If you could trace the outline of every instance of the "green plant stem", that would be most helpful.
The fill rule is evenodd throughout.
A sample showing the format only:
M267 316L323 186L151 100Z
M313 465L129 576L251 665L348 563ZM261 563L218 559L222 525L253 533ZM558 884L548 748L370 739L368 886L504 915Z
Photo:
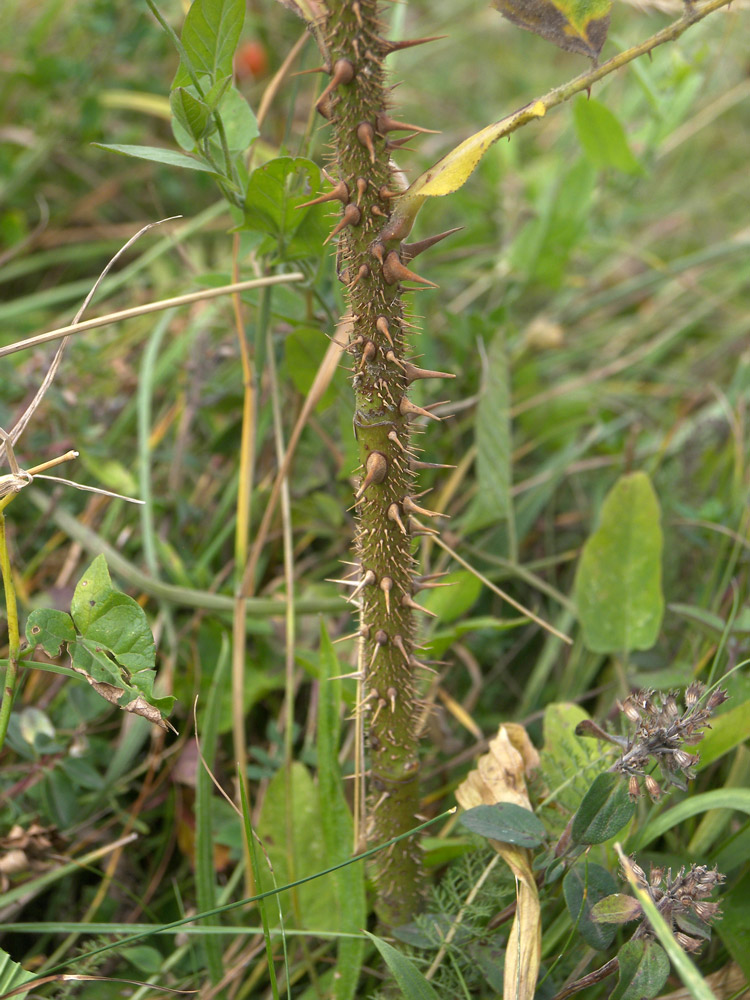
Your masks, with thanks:
M17 604L7 540L5 515L2 511L12 497L6 497L0 509L0 571L2 575L5 598L9 642L8 663L4 679L2 699L0 703L0 750L2 750L7 732L16 686L20 648L20 639Z
M338 273L345 286L351 325L349 352L354 357L355 433L358 441L362 480L356 499L358 569L350 581L350 599L358 602L362 640L363 694L357 710L364 717L369 747L369 811L367 837L380 842L412 828L419 807L418 676L424 666L416 657L416 627L412 596L423 583L414 577L411 518L416 501L409 420L416 410L408 400L407 336L401 285L407 280L396 243L384 244L377 239L383 218L391 212L392 171L386 142L389 105L382 66L390 45L380 37L383 19L378 0L332 0L324 30L334 78L327 111L333 127L335 170L346 185L344 215L338 228ZM376 911L384 925L399 925L409 920L421 902L422 880L418 844L409 837L377 857L373 872L377 890ZM337 85L336 68L345 76Z

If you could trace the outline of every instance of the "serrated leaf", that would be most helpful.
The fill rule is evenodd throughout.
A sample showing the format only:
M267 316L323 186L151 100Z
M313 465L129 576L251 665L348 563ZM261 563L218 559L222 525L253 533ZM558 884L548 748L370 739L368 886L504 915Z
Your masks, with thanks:
M37 978L34 974L26 970L19 964L13 961L5 951L0 948L0 995L4 995L28 981ZM23 1000L27 996L28 990L15 994L14 1000Z
M377 948L403 994L406 1000L438 1000L438 995L430 983L410 960L402 953L380 938L365 930L364 932Z
M31 646L41 645L49 657L56 657L60 654L63 643L75 642L76 634L73 622L69 614L55 609L35 609L28 617L25 632L27 639Z
M639 902L631 896L619 893L614 893L598 901L592 908L592 917L596 922L606 924L621 924L639 918L643 912Z
M119 144L92 143L99 148L120 154L148 160L161 164L216 174L214 169L203 161L175 150L147 146Z
M584 545L575 580L575 596L585 644L591 651L603 653L650 649L658 637L664 609L661 581L662 536L659 503L647 473L637 472L620 478L605 499L601 509L599 525Z
M500 330L492 340L488 352L487 366L481 392L475 424L478 490L477 496L467 515L465 528L470 531L480 529L512 517L511 480L511 448L510 398L507 355L502 334Z
M611 874L599 865L585 861L570 868L563 881L563 892L568 910L573 922L577 922L577 930L589 946L599 950L606 950L612 942L616 933L616 927L603 926L595 920L593 911L597 903L615 892L617 885Z
M640 939L627 941L618 952L619 968L618 984L610 995L610 1000L647 1000L658 995L668 976L670 965L666 954L659 944L649 939Z
M625 132L619 120L607 106L592 98L578 97L573 104L573 116L579 140L588 159L598 169L614 168L626 173L634 174L643 172L642 167L630 149Z
M626 782L618 775L606 772L597 776L582 801L575 815L571 830L571 840L577 844L592 845L602 843L610 839L629 822L635 812L635 804L630 800Z
M594 60L598 58L607 35L610 17L611 0L493 0L493 5L511 22L554 43L564 50L583 54Z
M530 848L536 847L543 843L546 835L545 827L535 814L529 810L513 803L504 802L493 805L480 805L466 811L460 818L461 823L473 833L502 842Z
M195 72L209 76L212 83L231 74L233 56L239 40L245 18L245 0L193 0L186 17L181 35L182 44ZM181 63L174 80L173 87L189 84L192 79L186 66Z

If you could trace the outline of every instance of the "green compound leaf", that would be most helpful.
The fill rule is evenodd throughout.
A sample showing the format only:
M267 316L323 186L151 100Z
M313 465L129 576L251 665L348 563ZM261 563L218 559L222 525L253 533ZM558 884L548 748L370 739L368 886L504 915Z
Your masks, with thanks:
M542 844L546 836L545 827L536 815L529 810L512 803L505 802L492 805L480 805L466 811L461 817L461 823L472 832L487 838L528 848L536 847Z
M76 635L72 619L67 613L53 609L37 609L30 614L26 626L26 637L31 646L41 645L50 657L57 657L60 653L62 644L75 641Z
M552 42L567 51L580 53L596 61L600 53L608 32L610 18L611 0L493 0L493 5L511 22Z
M245 0L193 0L186 17L181 36L182 45L194 71L198 74L208 75L213 82L232 73L232 60L243 26L245 14ZM183 86L191 82L191 77L186 66L181 63L172 86Z
M620 831L631 819L635 810L635 804L629 798L626 782L618 775L606 772L597 776L582 801L574 818L571 830L571 839L575 844L592 845L602 843L608 840Z
M584 862L576 865L568 871L563 880L563 893L571 919L588 945L598 950L606 950L612 942L616 933L616 927L601 924L596 921L593 910L596 904L600 901L611 896L617 889L617 885L611 874L598 864Z
M605 499L601 510L599 526L584 545L575 580L575 596L585 644L593 652L605 653L650 649L658 637L664 609L661 581L661 557L663 541L659 503L649 477L643 471L620 477Z
M573 115L578 137L588 160L598 169L614 168L626 173L636 174L644 171L630 149L625 132L618 118L602 103L592 98L578 97L573 105Z
M666 954L659 944L649 939L640 939L626 942L618 953L619 965L619 982L610 996L610 1000L649 1000L659 993L669 974L670 964Z

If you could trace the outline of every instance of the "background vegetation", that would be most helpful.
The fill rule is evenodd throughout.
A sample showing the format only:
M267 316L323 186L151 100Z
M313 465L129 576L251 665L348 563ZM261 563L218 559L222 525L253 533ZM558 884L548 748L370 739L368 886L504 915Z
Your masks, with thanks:
M669 689L742 661L749 630L746 406L750 384L748 280L747 142L750 114L745 12L719 14L598 86L592 96L616 114L628 138L600 147L584 96L494 148L458 195L430 201L420 217L419 236L461 225L462 231L430 254L428 275L441 291L415 296L424 329L417 345L424 367L453 370L451 420L424 429L425 458L457 469L424 473L433 506L451 515L441 537L477 569L575 640L571 649L518 616L427 538L419 551L430 570L455 572L456 587L433 594L432 650L450 663L428 688L424 814L438 814L502 720L522 721L540 746L542 710L551 702L577 702L601 720L632 687ZM76 335L56 382L16 451L25 468L75 447L81 454L72 478L146 499L145 510L36 483L15 499L8 523L21 608L69 607L74 585L105 541L113 575L147 610L158 646L158 688L176 696L174 738L111 708L83 683L52 672L25 671L0 772L3 847L24 853L1 874L2 948L34 973L72 960L130 925L166 923L245 894L242 828L230 806L212 792L199 763L191 714L196 695L203 752L227 789L235 778L229 670L237 467L244 387L231 302L221 299ZM114 156L92 142L173 146L167 95L178 57L145 6L90 0L5 1L0 23L0 219L2 344L67 323L108 259L142 224L176 214L184 219L142 238L102 286L92 310L107 312L232 280L233 240L239 239L239 277L256 277L263 236L229 232L235 223L209 176ZM290 739L295 760L315 770L321 663L319 610L335 608L340 562L349 558L354 447L347 369L342 365L304 427L290 479L297 599L308 603L297 618L294 707L285 702L283 613L251 616L244 710L254 818L272 845L280 830L268 797ZM465 136L585 69L585 61L513 28L482 3L415 0L392 8L392 34L448 36L396 58L398 117L440 130L398 157L412 178ZM592 653L582 642L571 600L577 556L615 479L631 469L649 471L662 505L666 614L657 645L627 658ZM283 287L273 294L270 319L279 387L260 364L252 525L259 524L278 468L271 409L280 406L288 439L342 306L332 261L319 247L293 260L306 276L304 291ZM233 996L259 996L269 987L261 937L231 930L258 923L257 912L238 910L208 936L172 933L100 955L95 972L199 989L208 997L224 973ZM705 975L740 964L738 991L748 968L750 826L745 815L724 809L693 817L651 843L649 859L717 865L728 876L724 918L700 962ZM323 161L326 139L314 115L312 77L286 78L263 123L256 163L284 152ZM256 111L271 77L301 34L301 23L269 0L252 0L243 37L257 47L238 84ZM741 742L750 682L740 670L729 679L727 739L696 777L695 793L747 784L750 758ZM466 846L465 831L438 825L428 846L447 913L463 900L487 858L445 868ZM8 427L42 380L49 354L42 350L2 358L0 426ZM315 996L317 976L336 959L320 934L304 947L289 938L289 974L297 995ZM659 29L664 11L617 5L604 57ZM260 597L284 597L282 524L276 519L260 558ZM547 965L563 947L572 922L559 896L544 915ZM287 924L327 931L324 889L316 888ZM322 808L300 777L301 852ZM474 995L495 995L498 970L474 953ZM250 341L263 326L261 294L243 295ZM514 897L506 874L486 901L485 922ZM122 996L123 986L98 982L65 987L84 997ZM493 519L485 504L490 479L499 504L512 499L512 518ZM325 618L333 638L353 628L344 604ZM68 863L133 832L136 840L83 864ZM185 13L178 3L163 4L164 17L178 29ZM512 479L501 483L486 470L501 468L511 453ZM490 431L500 429L510 400L513 438ZM310 40L296 69L319 62ZM325 850L311 851L302 863L324 868ZM550 983L573 971L578 956L569 955ZM152 581L197 591L188 600ZM459 989L448 962L446 996ZM286 881L281 848L276 873ZM377 988L375 973L359 995Z

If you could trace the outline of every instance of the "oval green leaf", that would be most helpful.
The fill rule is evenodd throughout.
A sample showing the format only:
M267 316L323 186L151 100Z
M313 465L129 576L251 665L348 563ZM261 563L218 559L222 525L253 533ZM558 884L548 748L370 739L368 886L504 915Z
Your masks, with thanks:
M575 580L575 597L585 645L594 652L604 653L650 649L658 637L664 609L661 581L661 558L663 542L659 503L648 475L641 471L620 478L605 499L601 510L599 526L584 545Z
M498 841L528 848L536 847L542 844L546 835L545 827L536 815L529 810L512 803L499 803L494 805L481 805L468 810L460 816L462 824L472 832Z
M626 782L618 775L607 772L597 776L582 801L574 818L571 830L571 839L575 844L590 845L602 843L610 839L629 822L635 812L635 805L629 798Z

